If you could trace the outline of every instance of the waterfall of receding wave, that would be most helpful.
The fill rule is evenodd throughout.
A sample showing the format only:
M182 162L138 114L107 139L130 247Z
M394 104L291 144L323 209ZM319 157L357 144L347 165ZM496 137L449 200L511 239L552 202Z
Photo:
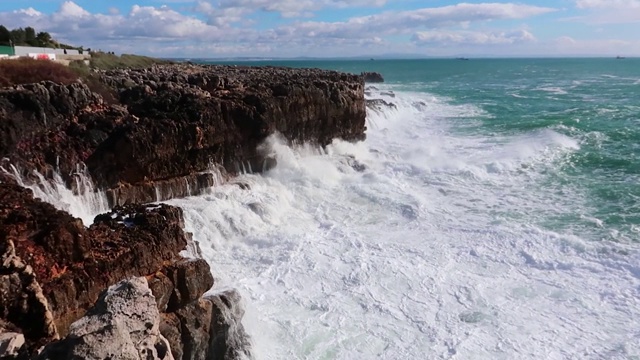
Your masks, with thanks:
M73 175L73 190L66 185L59 173L54 172L52 178L48 179L37 171L33 171L34 179L26 179L22 176L20 171L13 165L4 165L0 170L14 178L19 185L31 189L35 197L40 199L53 205L57 208L68 212L73 216L82 219L83 223L87 226L91 225L95 216L109 210L107 198L105 192L96 188L90 176L87 171L86 167L78 165Z

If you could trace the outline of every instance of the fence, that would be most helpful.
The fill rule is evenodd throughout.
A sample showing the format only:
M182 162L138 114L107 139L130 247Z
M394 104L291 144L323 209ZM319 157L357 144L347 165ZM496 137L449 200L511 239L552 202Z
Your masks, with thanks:
M9 56L14 55L14 49L10 46L0 46L0 55L7 55Z

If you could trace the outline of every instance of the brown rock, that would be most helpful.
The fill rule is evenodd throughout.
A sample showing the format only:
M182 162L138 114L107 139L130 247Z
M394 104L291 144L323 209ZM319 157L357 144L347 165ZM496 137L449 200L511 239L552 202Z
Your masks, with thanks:
M173 355L176 360L189 359L206 359L210 360L221 359L229 360L251 358L251 349L249 339L241 323L241 319L244 314L239 294L232 289L219 294L207 296L178 309L175 313L163 314L160 328L162 335L170 342Z
M165 269L166 275L170 278L174 285L174 291L169 302L168 311L171 312L186 305L198 299L213 286L214 280L211 274L209 265L204 259L184 259L173 264Z
M159 328L161 333L167 340L170 345L171 351L173 356L175 360L183 360L183 348L181 328L181 323L178 317L175 313L160 313L161 319Z
M209 355L212 312L212 303L204 299L200 299L176 311L175 314L179 320L181 325L181 330L182 342L181 346L183 353L182 360L192 360L209 359L212 357Z
M156 300L157 308L158 306L159 311L164 312L166 311L170 300L174 292L174 285L172 281L163 272L159 272L155 274L148 277L148 283L151 290Z
M213 306L211 331L209 355L207 359L218 359L223 360L251 358L251 350L250 339L241 322L244 312L240 295L236 290L229 290L218 294L205 297L205 300L210 301Z
M95 223L89 228L79 225L78 220L46 203L32 197L31 191L14 184L0 183L0 249L4 257L2 276L0 280L0 317L20 329L24 333L28 346L37 346L39 342L67 334L70 324L83 316L87 309L91 307L103 290L122 279L132 276L142 276L158 272L168 263L180 259L179 254L187 245L188 237L183 230L182 210L166 205L149 207L140 205L115 208L113 212L97 217ZM207 270L204 279L211 274Z
M365 124L364 84L361 76L316 69L302 69L180 65L157 66L141 70L116 70L100 73L103 84L119 94L121 105L107 105L83 84L61 85L50 83L33 84L0 90L0 155L19 167L27 175L35 169L48 176L56 168L72 187L77 164L86 162L90 174L101 188L110 189L111 204L157 201L154 186L164 186L160 197L167 198L196 194L203 188L211 185L209 181L175 182L170 180L190 176L206 171L213 162L233 175L249 164L252 171L262 171L272 166L273 161L265 161L266 154L258 150L258 145L277 131L288 141L299 143L304 142L327 145L335 138L359 140L364 138Z

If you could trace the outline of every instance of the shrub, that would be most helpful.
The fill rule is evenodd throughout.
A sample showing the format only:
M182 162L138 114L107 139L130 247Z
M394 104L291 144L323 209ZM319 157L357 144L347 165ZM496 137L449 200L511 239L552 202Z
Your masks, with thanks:
M99 76L92 71L91 68L82 61L71 61L68 67L82 79L82 82L86 84L92 92L96 93L102 96L104 101L109 104L118 104L119 102L115 89L112 89L100 81Z
M91 67L94 69L107 70L128 68L133 69L147 68L154 64L162 64L171 63L168 61L144 56L124 54L120 56L113 54L102 52L91 52Z
M79 80L79 75L67 67L63 65L47 60L37 60L29 58L21 58L14 60L4 60L0 61L0 87L6 87L19 84L34 83L47 80L63 84L69 84Z

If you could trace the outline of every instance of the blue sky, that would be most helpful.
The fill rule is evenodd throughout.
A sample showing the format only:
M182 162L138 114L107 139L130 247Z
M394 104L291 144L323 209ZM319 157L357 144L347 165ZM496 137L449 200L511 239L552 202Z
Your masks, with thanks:
M20 1L0 1L0 23L10 28L32 26L41 31L49 31L60 41L92 48L119 52L130 52L160 56L203 57L251 56L287 57L302 56L372 56L388 54L418 54L426 56L609 56L619 55L640 56L640 0L533 0L511 1L392 0L98 0L24 0Z

